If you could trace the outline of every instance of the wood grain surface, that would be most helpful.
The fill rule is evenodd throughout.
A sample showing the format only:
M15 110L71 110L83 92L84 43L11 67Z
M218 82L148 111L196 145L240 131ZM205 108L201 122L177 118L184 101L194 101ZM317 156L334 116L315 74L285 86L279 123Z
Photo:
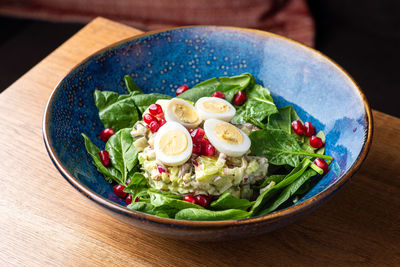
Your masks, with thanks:
M314 212L295 223L271 233L251 239L218 243L208 243L171 240L145 233L115 219L80 194L63 179L51 162L46 152L42 138L42 116L46 102L54 86L69 70L87 56L106 45L139 33L140 31L98 17L23 76L0 95L0 266L115 266L192 266L207 265L212 266L259 265L284 266L327 265L331 266L348 265L400 266L400 158L398 154L400 150L400 119L375 111L373 112L375 126L372 148L361 169L345 187L333 198Z

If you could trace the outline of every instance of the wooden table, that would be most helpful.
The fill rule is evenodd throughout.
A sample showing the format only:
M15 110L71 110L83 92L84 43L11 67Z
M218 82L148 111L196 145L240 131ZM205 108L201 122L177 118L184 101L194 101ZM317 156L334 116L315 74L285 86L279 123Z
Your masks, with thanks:
M0 95L0 266L9 265L40 266L68 265L99 266L119 265L124 266L132 265L187 266L200 265L206 261L210 265L355 265L400 265L400 156L400 119L374 110L375 129L372 147L367 159L349 184L331 200L311 214L296 223L266 235L251 239L218 243L206 243L171 240L141 232L117 220L83 197L63 179L51 162L45 150L42 138L42 117L46 101L57 82L74 66L87 56L106 45L136 34L141 31L98 17L23 76Z

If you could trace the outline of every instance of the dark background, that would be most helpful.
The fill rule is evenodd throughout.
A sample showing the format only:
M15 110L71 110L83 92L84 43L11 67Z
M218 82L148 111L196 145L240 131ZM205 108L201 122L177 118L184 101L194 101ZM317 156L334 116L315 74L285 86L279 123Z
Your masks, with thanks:
M366 94L372 108L400 117L399 93L400 35L400 1L376 0L355 1L337 0L307 0L316 24L316 33L315 48L323 52L341 65L354 77ZM81 24L45 22L5 17L0 17L0 27L1 31L0 40L0 92L5 89L12 83L85 25Z

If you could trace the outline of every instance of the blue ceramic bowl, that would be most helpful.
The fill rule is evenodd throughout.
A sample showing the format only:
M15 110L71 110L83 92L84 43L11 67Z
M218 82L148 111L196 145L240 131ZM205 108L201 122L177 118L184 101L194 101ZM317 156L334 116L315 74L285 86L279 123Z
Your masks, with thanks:
M270 231L293 221L321 204L345 184L360 166L365 158L371 142L372 130L372 120L370 108L363 93L349 75L329 58L312 49L285 38L264 31L227 27L201 26L168 29L144 34L115 44L100 51L86 59L72 70L57 86L51 94L44 114L43 131L46 147L53 162L67 181L83 194L122 220L142 229L176 238L204 240L243 237ZM326 154L333 156L335 160L329 172L295 205L265 216L247 219L213 222L181 221L157 217L129 210L124 205L112 192L112 187L95 168L86 152L81 134L86 133L97 146L105 146L97 137L103 127L93 100L93 93L95 89L126 93L122 77L127 74L131 75L138 86L146 92L157 92L173 95L178 86L185 83L190 86L212 77L237 75L245 72L252 73L258 82L270 90L278 107L293 105L303 121L310 121L320 130L326 132Z

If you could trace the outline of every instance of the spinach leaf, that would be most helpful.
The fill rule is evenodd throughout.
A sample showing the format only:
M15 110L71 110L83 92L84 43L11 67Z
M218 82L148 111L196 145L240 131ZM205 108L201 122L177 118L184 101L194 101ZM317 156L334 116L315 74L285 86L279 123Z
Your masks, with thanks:
M179 95L179 98L185 99L190 101L195 102L202 97L210 97L214 92L219 91L223 92L225 94L225 98L228 102L232 102L234 95L239 91L244 90L248 87L252 87L255 83L254 77L250 73L245 73L240 75L231 77L220 77L219 80L216 78L212 78L198 84L190 89Z
M86 135L82 133L81 135L83 136L85 145L87 152L91 157L93 161L93 163L97 168L97 170L105 176L107 180L111 180L119 184L123 184L123 179L121 174L117 169L112 166L108 167L105 167L101 162L99 155L100 149L95 146Z
M285 107L281 108L278 109L278 113L271 114L268 119L268 121L267 128L272 129L280 129L286 132L291 133L292 129L291 127L292 119L291 113L293 109L290 105Z
M219 197L216 201L213 201L210 205L211 208L215 210L221 210L234 209L247 210L252 204L253 203L246 199L239 199L229 193L225 193Z
M271 175L266 178L260 186L254 187L257 188L263 188L270 184L271 182L275 182L275 184L276 184L283 180L286 175L277 174L275 175Z
M155 93L152 93L148 94L137 94L133 96L132 97L135 104L138 109L139 109L141 115L142 114L143 114L146 109L152 104L156 102L157 100L162 99L171 99L171 96L166 95L162 94Z
M236 113L231 122L237 124L246 123L246 117L250 117L255 120L261 123L264 119L270 115L278 112L278 111L275 105L268 89L256 83L253 87L249 87L245 90L247 98L246 102L236 110Z
M164 212L157 210L157 207L156 207L149 203L143 202L133 202L126 207L129 209L134 210L142 212L149 214L167 218L169 218L168 214Z
M116 133L110 137L106 144L105 148L109 153L110 159L113 167L117 169L122 175L123 185L126 182L129 172L135 167L138 162L137 155L138 153L133 144L134 138L130 134L130 128L126 128L120 130Z
M304 173L311 163L310 159L304 158L300 165L292 170L282 181L268 189L259 195L256 200L251 210L252 214L257 214L258 211L262 208L263 208L264 204L276 194L280 190L291 184L295 181Z
M141 197L148 196L148 185L147 181L145 177L142 173L136 172L131 176L128 176L131 180L129 184L123 191L132 195L132 200L136 200L137 197Z
M148 190L149 194L151 193L156 194L160 194L166 197L171 198L177 199L181 199L183 198L179 195L166 191L159 190L154 188L149 188Z
M251 213L238 209L230 209L219 211L214 211L203 209L188 208L180 211L175 215L175 219L183 220L206 221L232 220L248 218Z
M265 208L258 212L257 215L260 216L267 214L275 210L286 201L299 190L300 187L312 177L316 175L317 174L314 170L310 169L308 169L295 181L291 184L287 186L273 202Z
M140 89L129 75L125 75L124 78L125 84L128 91L133 94L144 94L144 92Z
M204 208L200 206L186 201L181 200L174 196L172 198L171 195L175 195L170 193L161 191L158 192L154 190L149 189L148 192L150 196L150 202L154 207L155 205L155 211L160 212L167 214L168 214L169 217L174 217L174 215L178 212L183 209L191 208L198 209L202 209ZM180 196L177 197L181 198Z
M102 122L106 128L112 128L116 131L125 128L129 128L133 126L139 118L139 114L137 109L133 98L128 95L119 95L115 92L95 90L94 95L95 103L99 111L99 117Z
M299 165L301 157L307 156L316 157L327 159L333 159L332 157L313 153L303 150L292 135L282 130L274 129L264 129L255 131L250 134L251 146L250 150L253 155L260 156L265 156L269 162L275 165L282 165L286 164L295 167Z

